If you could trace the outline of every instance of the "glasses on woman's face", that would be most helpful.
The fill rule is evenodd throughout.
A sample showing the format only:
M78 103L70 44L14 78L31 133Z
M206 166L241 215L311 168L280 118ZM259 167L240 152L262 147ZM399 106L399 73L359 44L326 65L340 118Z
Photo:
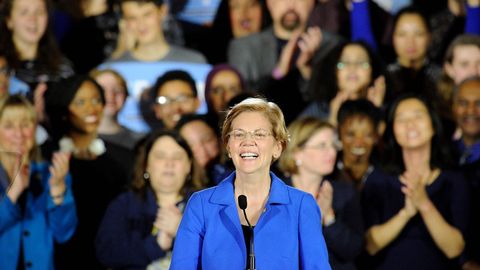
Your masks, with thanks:
M333 150L338 151L342 150L342 144L340 141L336 140L334 141L329 143L325 142L322 142L317 144L309 145L305 145L300 148L307 149L309 149L321 151L323 152L328 150L331 149L335 149Z
M339 61L337 64L337 69L342 70L348 67L366 69L370 68L370 63L367 61Z
M271 136L273 134L269 131L264 129L259 129L252 131L246 131L242 129L234 129L236 130L232 130L229 134L229 137L236 141L241 141L246 140L248 135L253 139L257 141L259 141L267 139L267 137Z

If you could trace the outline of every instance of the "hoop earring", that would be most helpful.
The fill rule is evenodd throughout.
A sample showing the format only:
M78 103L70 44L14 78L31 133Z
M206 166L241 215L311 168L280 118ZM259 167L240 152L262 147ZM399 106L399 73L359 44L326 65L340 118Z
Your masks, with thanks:
M150 178L150 174L147 172L146 171L143 175L144 180L148 181Z

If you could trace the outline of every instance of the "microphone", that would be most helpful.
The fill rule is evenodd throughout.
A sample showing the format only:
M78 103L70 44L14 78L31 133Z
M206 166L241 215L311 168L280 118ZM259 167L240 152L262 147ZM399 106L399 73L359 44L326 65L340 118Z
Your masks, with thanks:
M255 263L254 244L254 232L252 227L249 221L245 209L246 211L247 205L247 197L244 195L239 195L238 198L238 204L241 210L243 211L245 219L249 227L251 232L250 245L250 252L249 256L250 268L246 270L255 270Z

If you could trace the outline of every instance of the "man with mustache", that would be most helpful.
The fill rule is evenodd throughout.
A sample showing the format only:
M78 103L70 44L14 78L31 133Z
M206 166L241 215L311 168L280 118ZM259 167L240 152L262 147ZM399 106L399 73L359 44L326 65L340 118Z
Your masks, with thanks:
M228 51L228 62L237 68L244 77L250 90L261 90L266 97L275 101L284 110L288 104L288 111L284 112L287 121L298 113L294 107L303 107L305 96L300 90L305 82L309 80L311 71L311 65L328 52L332 47L338 43L339 38L328 33L322 31L317 27L307 27L308 18L315 5L316 0L265 0L272 19L272 26L259 33L233 40L230 44ZM289 91L287 94L281 90Z

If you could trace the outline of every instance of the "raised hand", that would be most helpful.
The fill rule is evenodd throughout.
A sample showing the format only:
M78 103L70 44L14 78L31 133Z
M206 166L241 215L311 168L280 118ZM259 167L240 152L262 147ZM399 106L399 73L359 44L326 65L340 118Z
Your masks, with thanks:
M385 78L384 76L380 76L374 80L374 84L367 90L367 99L373 103L376 107L381 107L383 103L385 97L386 89L385 82Z
M311 75L311 68L310 61L320 46L322 39L322 33L319 27L309 27L305 33L302 33L297 43L300 50L299 58L297 58L296 65L301 73L303 78L306 80L310 79Z
M325 224L326 219L330 219L333 215L334 217L334 212L332 207L333 195L333 188L330 182L328 181L323 181L316 199L318 205L321 211L322 215L322 220Z
M52 165L49 167L50 175L49 183L50 189L50 193L55 202L61 203L63 200L63 196L65 192L66 188L65 178L69 170L70 153L61 152L54 153L51 161Z
M44 95L47 90L47 86L45 82L40 82L36 87L34 91L34 95L33 99L34 107L36 113L38 122L43 122L45 119L45 106Z
M167 233L170 237L174 238L175 237L182 217L182 213L177 207L172 205L173 206L159 208L156 219L154 225L159 231Z
M428 181L431 176L431 172L427 175L423 176L415 172L405 171L400 177L400 181L404 186L400 189L411 202L416 209L419 210L421 206L430 201L430 200L426 191L426 185Z
M297 45L298 40L300 36L300 32L294 32L291 37L287 43L283 48L276 66L274 70L274 77L279 78L283 77L284 76L290 71L290 67L291 61Z
M17 174L11 176L14 178L7 192L7 195L11 201L15 204L21 195L29 185L30 178L29 175L29 166L25 164L26 165L21 165Z
M337 94L330 102L329 122L336 127L337 123L337 115L340 107L343 103L344 102L350 98L351 95L352 94L346 91L339 91Z

